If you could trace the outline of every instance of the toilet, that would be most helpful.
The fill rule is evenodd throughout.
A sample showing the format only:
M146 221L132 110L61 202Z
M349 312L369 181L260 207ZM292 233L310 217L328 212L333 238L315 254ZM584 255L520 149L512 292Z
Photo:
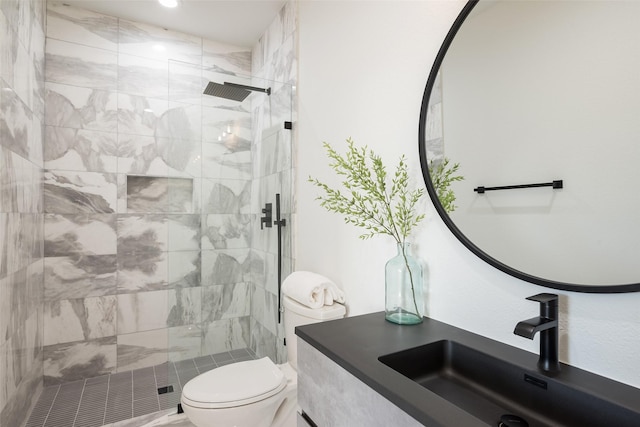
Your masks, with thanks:
M296 326L343 318L346 312L345 307L340 304L326 305L316 309L309 308L284 295L283 300L285 333L288 362L277 366L267 357L261 359L234 363L217 368L202 374L187 382L183 388L181 399L181 406L189 421L198 427L296 427L297 391L297 344L294 330Z

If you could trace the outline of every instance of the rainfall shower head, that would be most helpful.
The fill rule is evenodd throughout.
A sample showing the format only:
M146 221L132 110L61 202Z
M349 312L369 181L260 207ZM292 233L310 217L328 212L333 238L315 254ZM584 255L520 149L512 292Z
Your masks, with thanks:
M223 84L213 82L209 82L206 87L203 93L209 95L241 102L245 100L251 92L251 91L262 92L270 96L271 88L262 88L226 82Z

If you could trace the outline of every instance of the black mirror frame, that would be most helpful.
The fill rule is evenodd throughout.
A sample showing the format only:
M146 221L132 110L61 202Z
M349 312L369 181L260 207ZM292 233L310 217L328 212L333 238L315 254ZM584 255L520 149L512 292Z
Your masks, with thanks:
M453 222L442 206L435 191L429 172L425 141L428 106L431 93L434 86L437 74L443 62L445 56L455 36L466 19L480 0L469 0L454 22L437 54L429 75L423 96L419 122L419 153L422 172L428 193L438 213L447 227L460 242L474 254L490 265L507 274L519 279L538 285L559 290L586 293L617 293L640 292L640 283L612 285L583 285L554 281L531 275L515 269L495 259L483 251L467 238Z

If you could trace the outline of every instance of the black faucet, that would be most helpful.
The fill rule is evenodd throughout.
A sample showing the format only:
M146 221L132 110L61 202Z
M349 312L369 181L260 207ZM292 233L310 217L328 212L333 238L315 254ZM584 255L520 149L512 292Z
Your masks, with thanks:
M558 294L542 293L527 298L527 300L536 301L540 303L540 316L519 322L515 327L514 334L527 338L533 339L536 333L540 331L540 353L538 365L543 371L552 372L559 370L558 351Z

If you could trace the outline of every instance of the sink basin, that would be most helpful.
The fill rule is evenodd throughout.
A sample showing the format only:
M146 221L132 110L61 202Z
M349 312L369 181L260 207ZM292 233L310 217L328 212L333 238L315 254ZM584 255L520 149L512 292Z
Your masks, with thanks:
M564 364L557 377L549 377L535 368L535 357L533 367L525 368L522 363L512 363L451 340L443 340L379 357L379 361L418 384L489 425L497 426L502 416L509 414L515 415L525 420L527 424L512 424L532 427L545 426L636 426L640 426L640 414L623 405L625 386L619 383L613 394L607 392L607 379ZM576 379L577 384L570 381Z

